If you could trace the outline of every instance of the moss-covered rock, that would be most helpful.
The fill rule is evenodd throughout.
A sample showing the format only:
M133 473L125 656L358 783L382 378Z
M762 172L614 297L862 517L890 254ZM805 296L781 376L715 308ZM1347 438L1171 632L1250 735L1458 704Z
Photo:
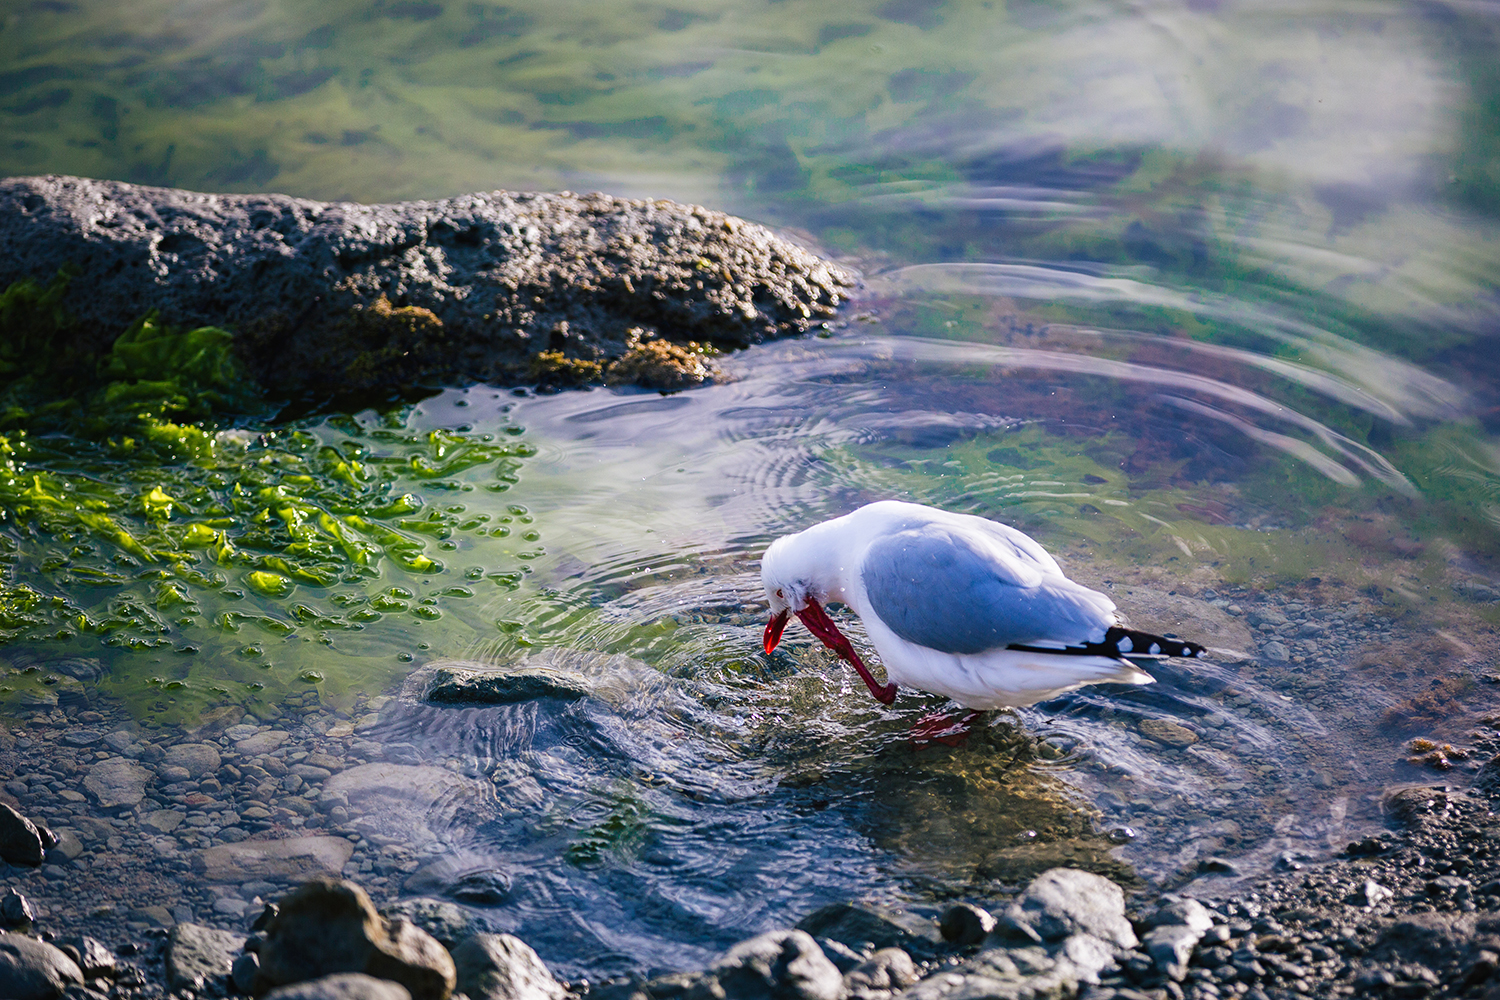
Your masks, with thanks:
M33 296L32 311L67 307L62 339L50 345L60 355L102 357L122 330L154 310L163 326L231 330L237 363L269 392L290 393L393 388L440 381L630 382L668 390L701 383L709 373L689 341L731 348L803 332L833 315L855 282L851 275L760 226L713 211L662 200L628 200L603 195L478 193L440 201L379 205L317 202L278 195L214 195L62 176L0 180L0 288L30 280L38 290L64 268L75 274L65 303Z

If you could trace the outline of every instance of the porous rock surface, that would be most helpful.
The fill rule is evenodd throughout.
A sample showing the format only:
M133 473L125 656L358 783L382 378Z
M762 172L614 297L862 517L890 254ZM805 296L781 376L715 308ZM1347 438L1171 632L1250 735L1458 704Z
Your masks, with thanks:
M131 323L154 308L166 324L230 328L242 362L264 385L287 391L330 385L356 389L439 380L494 381L552 372L597 381L607 361L633 355L611 380L631 380L666 357L663 341L743 346L802 331L832 315L853 283L851 275L760 226L721 213L663 200L628 200L600 194L482 192L443 200L380 205L320 202L274 194L216 195L49 174L0 181L0 289L21 278L47 282L64 266L77 270L68 300L85 351L102 352Z

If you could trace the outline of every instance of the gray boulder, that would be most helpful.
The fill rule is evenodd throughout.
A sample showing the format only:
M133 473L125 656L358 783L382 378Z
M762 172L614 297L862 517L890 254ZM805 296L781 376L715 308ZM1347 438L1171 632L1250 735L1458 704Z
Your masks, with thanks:
M735 945L713 963L709 971L716 980L722 996L729 998L786 998L790 1000L839 1000L844 994L843 977L809 934L800 930L768 932Z
M265 995L267 1000L411 1000L411 994L399 983L375 978L361 973L344 973L324 977L278 988Z
M627 200L599 194L477 193L439 201L378 205L318 202L279 195L215 195L56 175L0 180L0 289L21 278L46 282L65 266L77 270L67 302L80 323L63 349L100 353L134 320L155 308L168 325L226 327L236 334L235 350L254 378L288 392L328 384L352 388L403 385L426 379L503 380L529 376L542 352L557 352L558 371L592 379L600 363L638 353L626 372L642 371L671 355L662 337L742 346L802 331L832 315L853 283L852 276L762 227L717 212L660 200Z
M245 936L189 923L178 923L171 928L168 937L166 957L166 970L168 982L173 990L191 990L201 993L207 986L218 985L229 975L236 956L244 947Z
M53 1000L61 995L70 984L82 985L83 975L75 962L59 949L49 944L18 934L0 932L0 996L10 1000Z
M453 959L433 937L404 919L387 920L379 915L363 890L348 881L320 878L306 883L280 900L276 912L265 922L264 938L254 942L260 963L253 982L256 994L278 987L338 973L359 972L400 983L415 1000L447 1000L456 982Z
M848 996L857 1000L885 1000L917 982L919 978L915 964L907 953L897 948L885 948L877 951L866 960L845 974L844 983Z
M1125 914L1123 891L1114 883L1100 876L1077 869L1058 868L1046 871L1034 879L1004 914L997 932L1017 933L1038 942L1058 941L1079 934L1086 934L1122 949L1134 948L1139 942Z
M465 939L452 953L457 975L457 990L473 1000L561 1000L568 995L566 989L556 981L535 951L516 937L506 934L476 934Z

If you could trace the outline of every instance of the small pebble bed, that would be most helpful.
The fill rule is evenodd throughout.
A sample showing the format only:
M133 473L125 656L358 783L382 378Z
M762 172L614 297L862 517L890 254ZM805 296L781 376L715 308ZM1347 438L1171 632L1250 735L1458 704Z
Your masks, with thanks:
M594 996L619 1000L683 997L930 998L1080 997L1093 999L1500 996L1500 821L1492 812L1500 787L1494 736L1476 734L1462 750L1414 739L1425 765L1453 770L1431 781L1392 787L1383 798L1387 829L1318 860L1283 852L1271 873L1247 879L1211 862L1127 891L1097 874L1057 867L1020 886L992 885L980 898L916 904L902 911L853 901L816 910L795 924L736 945L705 969L601 982L557 982L526 943L488 930L453 900L414 893L411 878L423 865L419 845L375 844L350 824L349 777L379 762L402 763L406 747L373 741L387 697L362 698L350 713L331 712L312 690L287 702L274 722L222 710L189 734L143 727L107 703L74 698L39 704L0 731L0 927L0 997L142 998L271 995L281 998L534 997ZM1362 645L1394 639L1390 620L1240 593L1202 596L1254 630L1261 668L1285 670L1286 685L1314 709L1343 695L1316 667L1348 661ZM1138 727L1143 744L1167 755L1200 741L1232 740L1232 733L1163 721ZM1101 802L1106 818L1133 808L1123 800ZM1228 712L1240 694L1220 692Z

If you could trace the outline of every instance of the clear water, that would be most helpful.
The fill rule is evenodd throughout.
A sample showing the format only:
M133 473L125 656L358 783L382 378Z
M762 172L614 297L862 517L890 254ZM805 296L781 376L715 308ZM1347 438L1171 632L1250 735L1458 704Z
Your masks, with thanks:
M99 688L166 732L230 705L269 717L308 690L345 713L431 660L563 655L564 668L603 679L599 699L460 711L391 703L370 735L472 781L470 801L369 833L430 844L438 880L503 867L514 888L486 917L523 935L569 976L689 967L728 943L832 900L863 896L918 905L992 893L1054 863L1080 863L1152 885L1176 885L1216 858L1253 873L1289 854L1316 860L1378 820L1381 788L1435 776L1406 746L1416 736L1464 746L1489 733L1499 619L1500 117L1500 15L1491 4L996 3L482 4L395 2L305 5L34 2L8 9L0 36L0 174L68 172L193 188L381 201L495 188L586 189L702 202L780 226L864 274L864 296L829 335L722 357L723 383L674 396L604 389L536 398L483 387L447 390L400 414L310 423L314 445L404 455L435 429L525 442L527 454L398 485L455 522L422 542L442 568L411 572L386 559L371 576L279 597L220 583L156 635L194 655L86 636L11 645L13 665L77 654L103 658ZM1032 533L1142 626L1198 637L1221 650L1211 664L1163 665L1149 688L1093 688L999 719L959 747L913 748L907 728L940 700L908 693L888 710L800 631L773 658L761 655L757 557L771 538L885 496L997 516ZM138 582L91 590L44 572L46 540L17 534L15 571L89 608L130 594ZM18 712L40 674L9 679Z

